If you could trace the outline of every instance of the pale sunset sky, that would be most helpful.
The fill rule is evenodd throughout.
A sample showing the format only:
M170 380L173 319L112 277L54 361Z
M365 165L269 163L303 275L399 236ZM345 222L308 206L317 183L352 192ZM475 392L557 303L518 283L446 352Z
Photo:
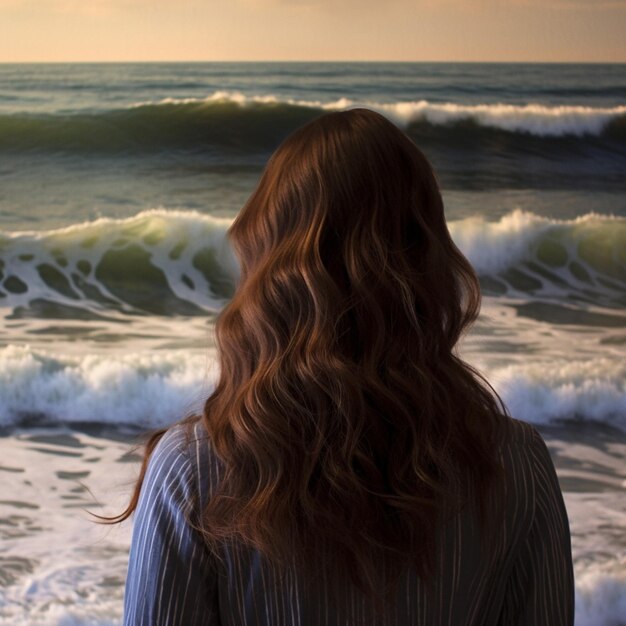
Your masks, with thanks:
M626 62L626 0L207 0L0 0L0 62L81 61L305 61L309 60L328 61L471 61Z

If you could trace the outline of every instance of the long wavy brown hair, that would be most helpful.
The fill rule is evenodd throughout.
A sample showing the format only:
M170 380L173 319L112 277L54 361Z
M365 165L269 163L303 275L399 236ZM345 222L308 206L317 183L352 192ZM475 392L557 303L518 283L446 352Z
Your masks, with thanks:
M312 585L324 571L326 580L348 580L374 600L376 613L390 599L403 572L411 565L427 584L435 574L437 536L446 519L468 503L475 503L482 528L487 528L486 502L502 471L497 446L499 428L508 414L502 400L482 375L457 355L457 342L480 313L480 286L474 270L452 240L446 224L441 193L433 168L412 140L386 117L364 107L320 115L288 136L269 159L256 188L228 230L228 237L241 263L236 293L218 316L214 330L221 373L200 417L225 471L203 512L201 528L208 547L217 553L224 541L237 540L257 549L279 566L294 560ZM110 522L125 520L136 507L148 458L165 429L160 429L147 442L140 476L127 509ZM385 580L377 579L385 558Z

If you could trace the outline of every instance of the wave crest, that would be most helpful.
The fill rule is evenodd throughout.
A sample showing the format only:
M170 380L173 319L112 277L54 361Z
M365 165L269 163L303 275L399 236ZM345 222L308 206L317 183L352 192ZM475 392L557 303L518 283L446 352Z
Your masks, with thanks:
M238 263L225 234L232 220L191 211L152 209L124 219L103 218L55 230L0 233L0 304L13 309L16 317L79 317L86 309L99 316L115 311L125 314L198 315L219 311L234 293L239 271ZM477 271L486 294L567 299L572 298L609 306L623 306L626 281L626 218L590 213L572 220L551 219L517 209L494 222L478 217L448 222L452 238Z
M23 113L0 116L0 151L42 150L87 153L159 152L163 150L239 151L272 150L292 130L324 112L363 106L377 111L394 121L418 140L442 142L446 146L464 145L469 139L489 141L494 133L505 134L513 145L525 136L540 141L542 149L549 152L559 147L541 140L560 138L583 142L593 140L621 146L626 138L626 107L550 106L532 103L519 105L501 103L477 104L440 103L423 100L404 102L359 102L345 97L330 102L282 98L272 95L245 95L240 92L217 91L204 99L166 99L156 102L139 102L124 108L103 111L50 114Z
M183 99L168 98L155 102L148 101L135 103L129 108L136 108L172 105L183 106L188 105L235 104L242 108L250 109L256 106L275 106L284 105L328 111L343 110L358 106L366 106L390 117L398 124L407 127L413 122L424 121L434 125L444 125L463 120L473 121L479 125L512 132L524 132L539 136L549 137L569 135L580 136L601 134L611 122L626 116L626 106L604 107L593 107L577 105L560 105L552 106L535 103L521 105L502 103L481 104L437 103L421 99L413 101L386 103L367 101L360 102L345 97L329 102L314 100L279 98L273 95L245 95L241 92L219 90L204 99L191 98Z

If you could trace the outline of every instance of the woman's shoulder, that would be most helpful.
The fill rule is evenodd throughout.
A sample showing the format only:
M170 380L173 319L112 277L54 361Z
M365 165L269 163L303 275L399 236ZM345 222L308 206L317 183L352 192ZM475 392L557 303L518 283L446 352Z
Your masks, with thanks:
M504 443L512 443L523 446L526 445L533 445L536 441L537 437L541 438L540 433L533 424L507 415L503 420L505 436Z
M501 457L507 470L507 474L517 487L528 484L530 491L534 491L534 485L545 478L548 474L555 475L555 467L547 443L535 425L519 419L507 417L500 450Z
M510 452L526 453L533 451L542 451L547 450L547 446L543 437L535 425L517 418L507 416L504 421L505 425L502 443Z
M162 436L155 452L168 453L173 457L184 455L195 471L200 475L213 471L218 471L218 460L212 450L212 446L209 434L206 429L202 416L194 415L171 425ZM508 416L502 416L500 427L500 443L502 451L506 454L513 455L527 454L531 449L543 451L546 446L544 439L535 426L528 422Z
M201 417L196 415L174 423L167 427L158 442L155 452L169 450L171 454L184 453L193 464L197 460L200 450L207 446L209 442L209 435L205 428Z
M209 436L199 416L195 416L186 418L167 427L161 435L150 456L150 466L156 469L167 470L170 475L178 474L181 478L184 474L188 481L198 482L198 477L206 473L206 467L210 460L209 445Z
M220 467L217 457L213 452L209 434L206 430L202 416L193 415L171 425L162 436L153 454L166 455L171 457L164 462L168 465L184 465L188 480L193 483L193 487L200 499L201 504L205 503L213 485L220 472Z

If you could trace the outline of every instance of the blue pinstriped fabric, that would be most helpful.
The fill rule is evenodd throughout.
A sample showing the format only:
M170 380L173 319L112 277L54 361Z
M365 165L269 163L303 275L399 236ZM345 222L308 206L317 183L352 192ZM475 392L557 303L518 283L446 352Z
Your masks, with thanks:
M195 422L188 433L179 425L172 427L159 442L151 457L135 514L124 603L124 626L323 626L371 624L372 614L358 594L346 584L349 613L338 618L325 591L314 596L299 581L295 562L282 578L256 551L240 544L223 547L224 564L207 552L200 535L186 520L197 519L198 505L205 503L222 469L200 422ZM547 447L539 432L528 423L511 419L510 433L501 451L508 478L504 506L506 523L483 545L472 517L459 514L441 535L438 556L439 574L433 590L428 592L410 572L398 589L397 601L380 626L514 626L571 626L574 622L574 583L569 523L556 472Z

